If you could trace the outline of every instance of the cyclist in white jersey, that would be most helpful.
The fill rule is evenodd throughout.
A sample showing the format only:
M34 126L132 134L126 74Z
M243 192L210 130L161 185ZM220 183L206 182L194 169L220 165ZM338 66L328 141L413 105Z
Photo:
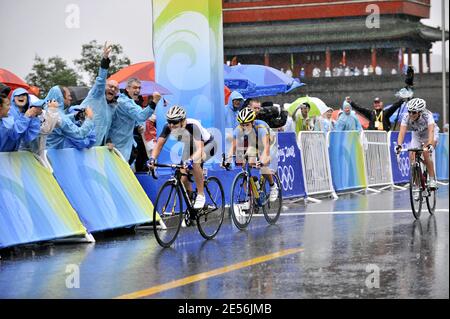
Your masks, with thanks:
M193 208L198 209L202 208L205 204L205 200L203 180L203 172L202 167L203 163L213 157L217 148L217 143L212 135L201 125L199 121L190 118L186 118L186 112L182 107L175 105L166 113L167 122L158 138L156 145L152 152L151 157L147 163L150 169L153 169L157 159L167 139L171 136L184 144L182 159L187 165L188 169L192 171L197 187L198 193ZM183 176L182 181L190 195L192 192L192 188L191 184L187 178ZM182 173L187 173L183 169Z
M426 109L426 104L425 100L418 98L414 98L408 102L407 106L408 110L408 114L403 117L397 142L396 150L397 154L401 151L406 131L411 131L412 133L411 148L420 148L424 144L423 153L424 161L430 177L429 188L436 188L435 172L432 159L430 156L437 142L435 131L437 132L436 126L431 112ZM411 164L414 159L412 154L410 154Z

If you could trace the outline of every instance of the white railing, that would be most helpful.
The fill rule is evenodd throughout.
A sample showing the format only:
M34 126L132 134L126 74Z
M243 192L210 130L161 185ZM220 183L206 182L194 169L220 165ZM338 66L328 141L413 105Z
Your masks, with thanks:
M332 182L326 134L322 132L315 132L303 131L298 134L297 143L302 155L302 165L305 189L307 196L313 195L330 193L335 198L337 198Z

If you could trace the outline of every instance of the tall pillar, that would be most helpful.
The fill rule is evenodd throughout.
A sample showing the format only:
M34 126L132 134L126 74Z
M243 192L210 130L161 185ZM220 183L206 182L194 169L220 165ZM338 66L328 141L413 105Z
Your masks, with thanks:
M426 61L427 69L427 73L431 73L431 65L430 50L427 50L426 55Z
M422 50L419 50L419 74L423 74L423 54Z
M330 50L331 49L327 48L325 54L326 52L326 68L329 68L331 71L331 55Z
M412 49L410 48L407 49L408 57L408 65L412 65Z
M377 65L377 52L376 48L372 48L371 51L371 64L374 69Z
M172 91L169 101L169 106L176 104L182 105L185 109L188 117L198 119L205 128L211 128L212 132L220 145L216 153L220 154L223 150L219 148L224 145L224 108L223 43L222 0L198 0L194 2L183 0L152 0L153 22L153 46L155 54L155 81ZM178 160L180 148L172 141L168 140L161 155L161 162L174 162ZM156 107L158 136L165 124L165 114L168 108Z
M268 52L265 52L264 55L264 65L266 66L270 66L270 57Z

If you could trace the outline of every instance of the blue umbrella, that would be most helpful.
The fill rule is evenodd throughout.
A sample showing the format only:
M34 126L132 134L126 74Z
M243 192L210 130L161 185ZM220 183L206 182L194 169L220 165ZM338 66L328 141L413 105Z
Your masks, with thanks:
M250 97L267 96L271 96L283 93L287 93L303 85L304 84L278 70L268 66L260 65L250 65L238 65L230 67L226 66L224 72L225 84L231 89L237 90L239 92L246 98ZM234 77L240 76L254 84L256 86L249 85L245 88L233 88L227 84L227 81L232 80L234 75Z
M254 89L256 85L248 79L248 77L240 73L240 72L233 68L225 64L224 67L224 83L229 89L233 91L235 90L239 91L240 90L252 90Z
M141 81L141 90L140 94L143 95L152 95L155 91L160 93L162 95L168 95L172 94L168 89L157 83L153 81ZM127 84L127 80L119 84L119 88L122 89L126 88Z

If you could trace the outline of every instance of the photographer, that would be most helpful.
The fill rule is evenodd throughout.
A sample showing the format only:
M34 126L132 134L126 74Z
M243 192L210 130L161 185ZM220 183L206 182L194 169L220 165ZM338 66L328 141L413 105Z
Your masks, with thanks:
M288 112L284 110L278 105L271 102L265 102L261 104L260 100L254 99L250 99L245 102L250 108L254 110L256 114L256 119L261 120L267 123L271 129L281 129L286 123L288 116Z
M78 139L67 137L64 142L64 148L75 148L80 150L86 148L90 148L96 144L96 133L95 126L93 126L89 133L86 137L82 139ZM69 109L69 114L73 114L72 122L79 127L81 127L85 121L87 116L86 112L88 112L86 108L82 108L79 106L74 106Z

